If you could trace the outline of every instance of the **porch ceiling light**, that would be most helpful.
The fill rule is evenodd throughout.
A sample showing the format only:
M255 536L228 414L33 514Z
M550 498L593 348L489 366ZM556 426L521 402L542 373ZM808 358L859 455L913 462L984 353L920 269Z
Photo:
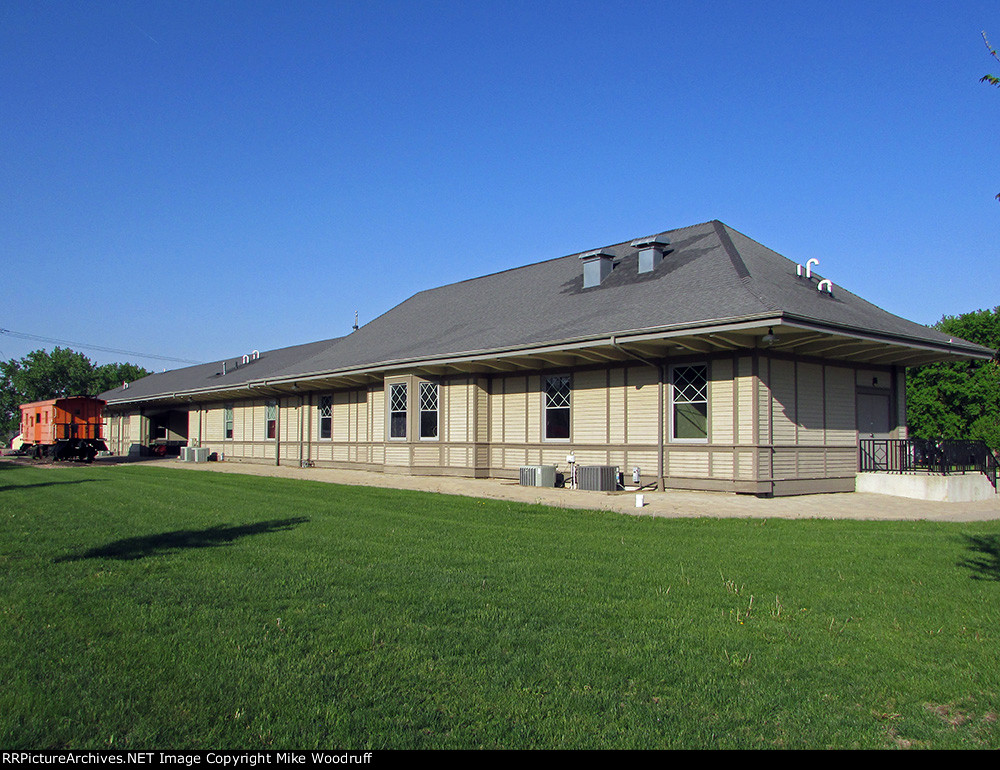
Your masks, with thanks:
M779 339L773 332L773 327L769 327L767 334L763 335L760 339L761 344L765 347L770 347L776 343Z

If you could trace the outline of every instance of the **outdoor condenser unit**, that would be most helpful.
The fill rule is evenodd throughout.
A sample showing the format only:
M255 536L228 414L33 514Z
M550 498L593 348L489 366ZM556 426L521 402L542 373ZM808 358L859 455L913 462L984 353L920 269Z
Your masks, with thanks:
M184 447L180 447L179 461L186 462L190 462L194 460L193 453L193 448L186 446L182 446Z
M210 451L210 447L197 447L191 449L192 460L196 463L201 463L208 462Z
M520 486L548 487L555 487L556 481L556 466L522 466L520 469Z
M577 466L577 485L579 489L593 491L617 491L619 471L618 466Z

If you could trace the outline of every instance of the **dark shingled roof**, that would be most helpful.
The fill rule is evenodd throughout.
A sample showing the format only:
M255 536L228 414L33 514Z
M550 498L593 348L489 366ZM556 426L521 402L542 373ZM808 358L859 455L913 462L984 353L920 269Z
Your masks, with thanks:
M303 344L260 353L256 359L246 364L241 363L243 356L153 374L129 384L128 388L119 387L99 396L105 400L122 402L195 390L237 390L285 369L297 362L308 358L337 342L337 338L323 341Z
M243 382L290 378L419 361L570 342L639 332L777 316L946 348L956 353L982 357L992 351L893 315L835 285L833 295L817 291L816 284L797 278L795 263L717 221L660 233L671 241L662 261L652 273L638 274L638 250L628 241L602 249L618 258L615 269L599 286L583 289L583 266L578 253L420 292L348 336L264 353L258 361L238 371ZM235 376L216 377L222 363L195 366L152 376L100 396L112 402L219 386L221 390L238 383Z

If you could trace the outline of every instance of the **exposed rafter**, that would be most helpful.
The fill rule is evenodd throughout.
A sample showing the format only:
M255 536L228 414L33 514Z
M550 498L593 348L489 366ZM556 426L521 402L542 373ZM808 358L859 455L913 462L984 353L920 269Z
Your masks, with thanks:
M695 343L685 338L671 338L670 342L679 347L698 353L707 353L712 351L713 347L710 345Z
M621 361L621 355L614 355L591 349L576 349L572 351L573 355L592 362Z
M719 333L714 333L709 335L712 340L718 340L723 342L730 347L728 349L747 348L753 347L752 340L745 337L741 340L735 335L731 335Z
M664 357L667 351L664 347L655 345L651 343L619 343L625 350L631 353L633 352L648 358L657 358Z
M807 334L792 338L786 341L780 339L773 346L774 349L793 350L807 344L823 339L829 339L830 335L818 333L814 334Z
M879 349L879 346L874 346L869 342L860 342L856 340L845 340L842 338L830 338L836 340L829 344L806 348L803 352L809 355L819 355L828 354L835 351L841 351L840 355L846 355L842 352L847 349L855 348L868 349Z

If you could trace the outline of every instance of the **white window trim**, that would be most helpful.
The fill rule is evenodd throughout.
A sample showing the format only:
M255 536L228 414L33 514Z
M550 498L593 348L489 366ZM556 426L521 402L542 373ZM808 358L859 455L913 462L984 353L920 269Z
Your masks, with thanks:
M709 443L711 433L710 424L711 420L710 399L710 387L711 377L710 366L707 361L694 361L690 362L673 364L669 366L668 375L669 394L668 415L668 443L675 444L682 444L705 445ZM674 370L678 368L684 368L704 365L706 374L706 438L675 438L674 423L675 406L674 395Z
M409 441L410 435L410 412L411 390L409 381L403 381L391 382L386 384L386 435L388 441L399 442L405 442ZM406 402L405 407L404 436L392 436L392 418L393 414L392 403L392 391L394 386L403 386L406 390Z
M334 398L333 394L321 394L317 406L317 441L328 442L333 441L334 437ZM329 398L330 404L330 415L328 419L330 420L330 435L326 439L322 435L322 422L324 418L322 414L322 406L324 398Z
M441 388L439 382L428 380L417 381L417 405L416 426L417 438L421 441L428 441L433 442L440 441L441 431ZM434 410L437 424L436 429L437 435L432 437L425 437L422 435L422 418L424 411L421 407L421 396L420 391L424 385L430 385L434 386L436 390L437 408Z
M571 373L567 372L551 373L541 375L540 383L542 412L541 427L543 442L549 443L566 444L572 443L573 431L573 378ZM547 402L547 380L559 377L564 377L568 379L569 385L569 436L565 438L549 437L547 431L548 426L547 413L549 408Z
M270 399L265 401L264 414L264 441L274 441L276 442L280 440L279 415L280 407L277 399ZM274 408L274 437L267 436L268 430L268 423L272 421L268 419L268 410Z

